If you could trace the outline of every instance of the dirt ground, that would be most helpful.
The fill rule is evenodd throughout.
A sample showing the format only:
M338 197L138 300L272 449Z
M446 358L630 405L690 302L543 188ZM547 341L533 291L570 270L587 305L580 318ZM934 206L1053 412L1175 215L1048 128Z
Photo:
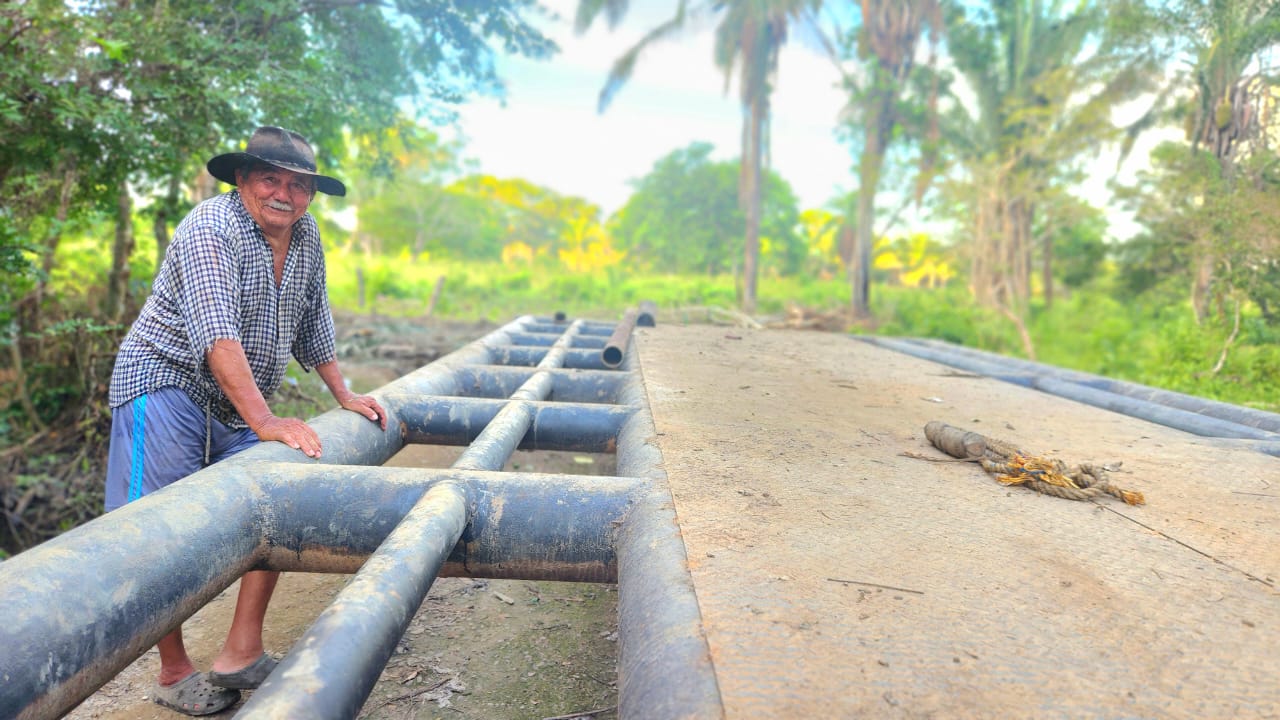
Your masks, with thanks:
M395 651L359 716L370 720L548 718L567 715L584 718L614 718L616 703L616 586L609 585L438 578ZM355 391L370 391L488 333L492 325L346 316L338 316L340 365ZM291 573L282 576L266 618L265 644L268 651L282 657L338 593L351 576ZM65 717L77 720L161 720L182 716L153 704L149 698L159 664L153 648ZM237 582L184 624L186 646L197 666L206 669L220 647L234 608ZM554 452L517 452L508 469L579 474L613 474L613 456ZM410 467L448 467L462 449L416 446L407 448L387 464ZM286 399L297 401L324 397L322 385L287 386ZM245 700L235 707L211 717L231 718Z

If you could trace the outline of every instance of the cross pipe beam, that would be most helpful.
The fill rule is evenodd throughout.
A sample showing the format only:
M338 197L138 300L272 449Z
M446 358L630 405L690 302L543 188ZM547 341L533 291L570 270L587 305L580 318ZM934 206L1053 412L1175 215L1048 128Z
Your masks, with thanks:
M354 718L375 685L399 638L403 635L452 548L461 537L468 520L468 492L453 482L444 482L427 491L308 630L241 710L246 717L301 718Z
M324 462L302 458L278 443L265 443L0 564L0 679L0 717L55 718L72 708L249 569L358 573L348 589L320 618L243 713L248 717L348 717L363 701L409 619L436 575L619 583L620 717L719 717L723 712L661 463L640 377L630 353L619 372L600 372L599 350L590 358L574 337L611 335L614 325L522 317L456 352L372 392L388 412L387 433L351 413L332 411L312 421L325 446ZM607 478L494 472L515 448L617 452L620 477ZM471 443L465 466L443 471L377 467L410 442ZM330 660L338 636L366 638L346 672ZM520 347L514 341L558 327L564 336L550 346ZM325 701L311 710L291 703L323 685ZM494 441L482 452L475 443L488 431ZM417 599L387 607L385 600L397 596Z
M355 577L297 643L273 674L253 695L242 711L247 716L321 719L354 717L373 688L392 651L427 594L452 547L458 543L470 518L468 489L450 481L429 489L363 565ZM533 423L533 402L549 397L553 378L546 370L558 368L584 323L576 320L553 344L537 366L539 371L528 377L484 427L452 467L463 470L498 470L503 466Z

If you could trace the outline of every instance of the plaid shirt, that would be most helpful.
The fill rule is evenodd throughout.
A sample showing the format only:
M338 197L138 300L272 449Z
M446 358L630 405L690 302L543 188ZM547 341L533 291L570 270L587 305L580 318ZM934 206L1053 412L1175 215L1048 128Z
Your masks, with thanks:
M120 347L112 377L108 404L114 408L148 392L170 385L181 389L216 418L233 427L247 427L213 377L205 357L217 339L231 339L241 342L256 384L264 397L270 397L282 382L291 353L306 370L335 359L335 333L327 296L324 257L317 224L308 212L295 224L279 287L274 282L272 249L235 190L201 203L179 224L154 283L152 292Z

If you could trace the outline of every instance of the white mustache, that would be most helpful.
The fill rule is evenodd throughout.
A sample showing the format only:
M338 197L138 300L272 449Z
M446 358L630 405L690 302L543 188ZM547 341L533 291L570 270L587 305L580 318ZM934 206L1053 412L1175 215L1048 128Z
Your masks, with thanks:
M292 212L292 204L280 202L272 200L268 200L266 204L270 207L274 209L286 212Z

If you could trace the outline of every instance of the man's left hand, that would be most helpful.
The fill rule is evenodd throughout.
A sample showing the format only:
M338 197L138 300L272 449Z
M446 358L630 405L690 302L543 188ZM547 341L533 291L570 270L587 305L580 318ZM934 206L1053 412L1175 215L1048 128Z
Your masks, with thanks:
M341 403L342 408L361 414L372 421L379 423L382 430L386 431L387 414L380 404L371 396L353 394Z

